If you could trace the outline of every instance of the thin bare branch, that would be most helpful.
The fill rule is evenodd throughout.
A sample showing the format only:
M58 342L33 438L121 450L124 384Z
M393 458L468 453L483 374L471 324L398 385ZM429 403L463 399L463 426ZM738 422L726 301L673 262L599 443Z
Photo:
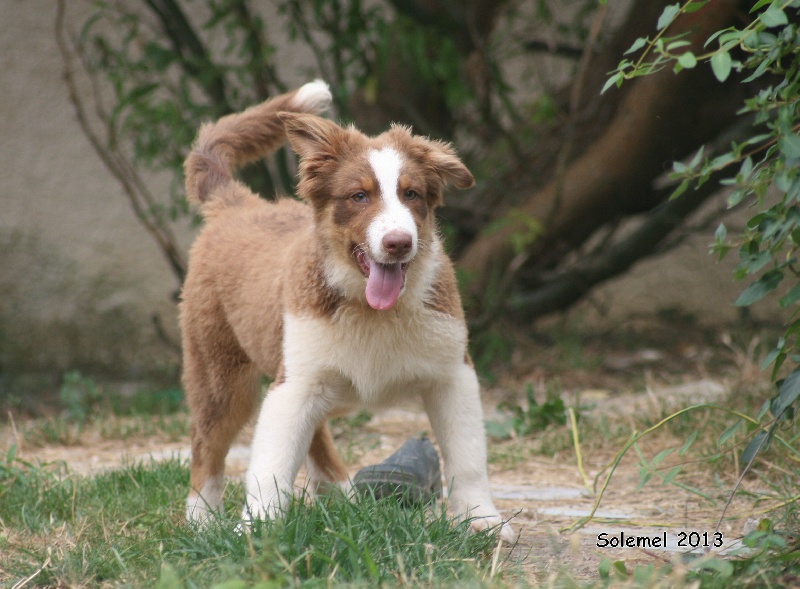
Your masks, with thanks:
M58 0L55 29L57 45L63 62L63 76L77 121L84 135L104 165L119 183L137 218L146 230L156 242L179 281L182 282L186 271L186 261L170 228L154 219L151 213L155 200L138 174L109 139L112 135L112 130L107 122L105 131L108 139L104 142L93 127L88 117L85 103L78 89L73 66L75 59L74 43L70 44L66 30L65 17L65 0ZM97 112L102 113L104 109L98 100L99 94L97 86L93 84L94 97L93 103Z

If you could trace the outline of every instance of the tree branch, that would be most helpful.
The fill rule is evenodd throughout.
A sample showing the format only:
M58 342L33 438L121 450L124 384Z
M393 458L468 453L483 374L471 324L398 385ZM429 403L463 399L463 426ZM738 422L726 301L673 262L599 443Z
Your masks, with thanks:
M183 67L200 85L218 110L218 116L230 113L232 109L226 95L226 86L224 77L210 58L209 53L182 10L175 0L143 0L157 16L176 53L180 58Z
M518 294L510 297L505 308L514 315L516 320L529 321L552 312L565 309L583 297L595 286L628 270L639 260L654 252L668 235L683 223L684 219L719 190L718 179L712 178L699 189L662 205L650 213L637 229L620 241L581 260L569 269L555 276L524 294Z
M270 97L272 87L280 93L287 91L287 86L281 80L272 62L265 59L270 50L264 35L263 28L260 23L250 10L246 0L236 0L231 3L233 11L239 24L246 33L246 47L249 53L250 69L254 74L257 94L260 100L265 100Z
M258 18L252 14L246 0L234 0L231 5L239 25L246 33L245 45L249 55L249 70L253 73L256 92L259 100L265 100L275 93L282 93L287 91L288 87L281 79L272 61L265 59L273 50L265 38L263 28ZM286 149L282 147L273 155L277 168L278 174L283 190L288 193L293 192L295 183L293 176L289 169ZM276 190L269 171L264 165L257 170L260 175L268 174L269 178L267 190L271 190L271 194Z
M636 80L621 102L614 117L600 136L559 175L521 204L507 223L491 234L484 234L475 239L460 257L460 266L476 279L470 286L471 293L479 298L488 290L491 275L518 263L519 252L514 249L514 237L529 232L532 219L542 224L543 231L524 251L526 265L536 266L551 251L569 248L612 218L620 210L651 192L650 186L669 161L683 156L714 136L734 119L740 98L730 87L718 83L704 67L674 75L670 70ZM723 27L737 14L737 0L722 0L691 15L691 19L677 19L675 32L686 30L694 49L701 47L710 33Z
M607 6L604 4L599 6L592 23L589 37L583 49L576 74L570 89L568 120L563 134L563 139L556 160L554 192L551 201L551 207L544 222L544 227L549 226L560 207L568 159L571 155L580 106L591 58L605 19ZM505 269L505 273L499 276L497 290L504 293L512 284L520 270L525 266L530 256L529 252L520 252ZM482 315L479 319L482 325L494 318L500 311L504 300L500 297L495 297L495 300L485 301Z
M643 221L628 236L616 243L610 243L611 233L589 252L578 254L578 261L568 268L549 273L520 278L525 294L512 295L506 308L517 318L531 320L548 313L565 309L583 297L595 286L626 271L640 259L653 254L663 254L683 242L687 236L698 231L707 230L721 219L727 207L720 207L700 220L692 227L686 227L685 219L721 190L720 181L732 175L730 169L724 168L715 172L699 187L674 200L667 200L676 187L672 184L655 189L652 194L641 200L651 202L666 202L647 213ZM740 142L752 134L755 122L754 117L746 117L738 120L707 145L706 156L711 158L716 153L724 152L730 144Z
M227 85L224 75L211 58L210 53L176 0L142 0L158 18L177 55L183 68L200 86L212 102L215 116L221 116L233 112L234 106L229 102L226 91ZM241 171L241 175L245 182L256 192L272 198L276 192L277 188L271 174L263 162L258 162ZM252 22L247 20L251 16L244 0L238 0L233 6L240 23L248 36L248 41L255 43L254 51L263 50L263 44ZM265 87L257 90L264 93L263 99L267 96L269 90ZM289 177L285 188L290 191L293 183ZM265 85L267 80L257 77L256 82Z
M580 59L584 52L584 48L557 42L551 43L539 40L530 40L523 43L523 47L528 51L534 53L546 53L563 57L570 59Z

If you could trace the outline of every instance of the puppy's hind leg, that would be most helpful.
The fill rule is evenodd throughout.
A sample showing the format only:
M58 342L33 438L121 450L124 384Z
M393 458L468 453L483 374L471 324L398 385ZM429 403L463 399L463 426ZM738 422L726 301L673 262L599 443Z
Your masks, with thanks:
M193 417L192 429L190 491L187 501L187 520L201 522L207 519L211 512L219 509L222 501L225 459L235 437L254 412L259 396L259 374L252 364L240 362L236 365L223 366L216 362L200 367L185 358L185 374L184 379L189 403ZM196 379L197 372L187 377L189 366L200 369L203 378Z
M339 456L335 447L332 435L326 422L322 422L315 431L307 457L307 467L310 489L315 492L323 491L329 487L335 485L345 490L349 489L349 481L346 467Z

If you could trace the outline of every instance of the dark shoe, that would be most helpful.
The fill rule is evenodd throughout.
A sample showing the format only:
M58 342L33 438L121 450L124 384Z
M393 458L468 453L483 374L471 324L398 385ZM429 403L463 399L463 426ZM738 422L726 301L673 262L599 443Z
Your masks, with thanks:
M353 485L359 494L373 496L377 499L395 497L406 505L418 505L428 503L433 499L440 497L442 493L441 474L438 455L430 441L426 437L408 439L401 448L379 464L364 467L354 476Z

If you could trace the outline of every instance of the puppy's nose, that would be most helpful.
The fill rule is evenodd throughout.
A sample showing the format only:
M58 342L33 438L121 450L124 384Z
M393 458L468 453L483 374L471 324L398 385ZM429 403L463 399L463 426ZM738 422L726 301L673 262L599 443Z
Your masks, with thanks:
M399 258L408 254L412 248L412 236L404 231L391 231L384 235L382 239L382 248L389 254Z

